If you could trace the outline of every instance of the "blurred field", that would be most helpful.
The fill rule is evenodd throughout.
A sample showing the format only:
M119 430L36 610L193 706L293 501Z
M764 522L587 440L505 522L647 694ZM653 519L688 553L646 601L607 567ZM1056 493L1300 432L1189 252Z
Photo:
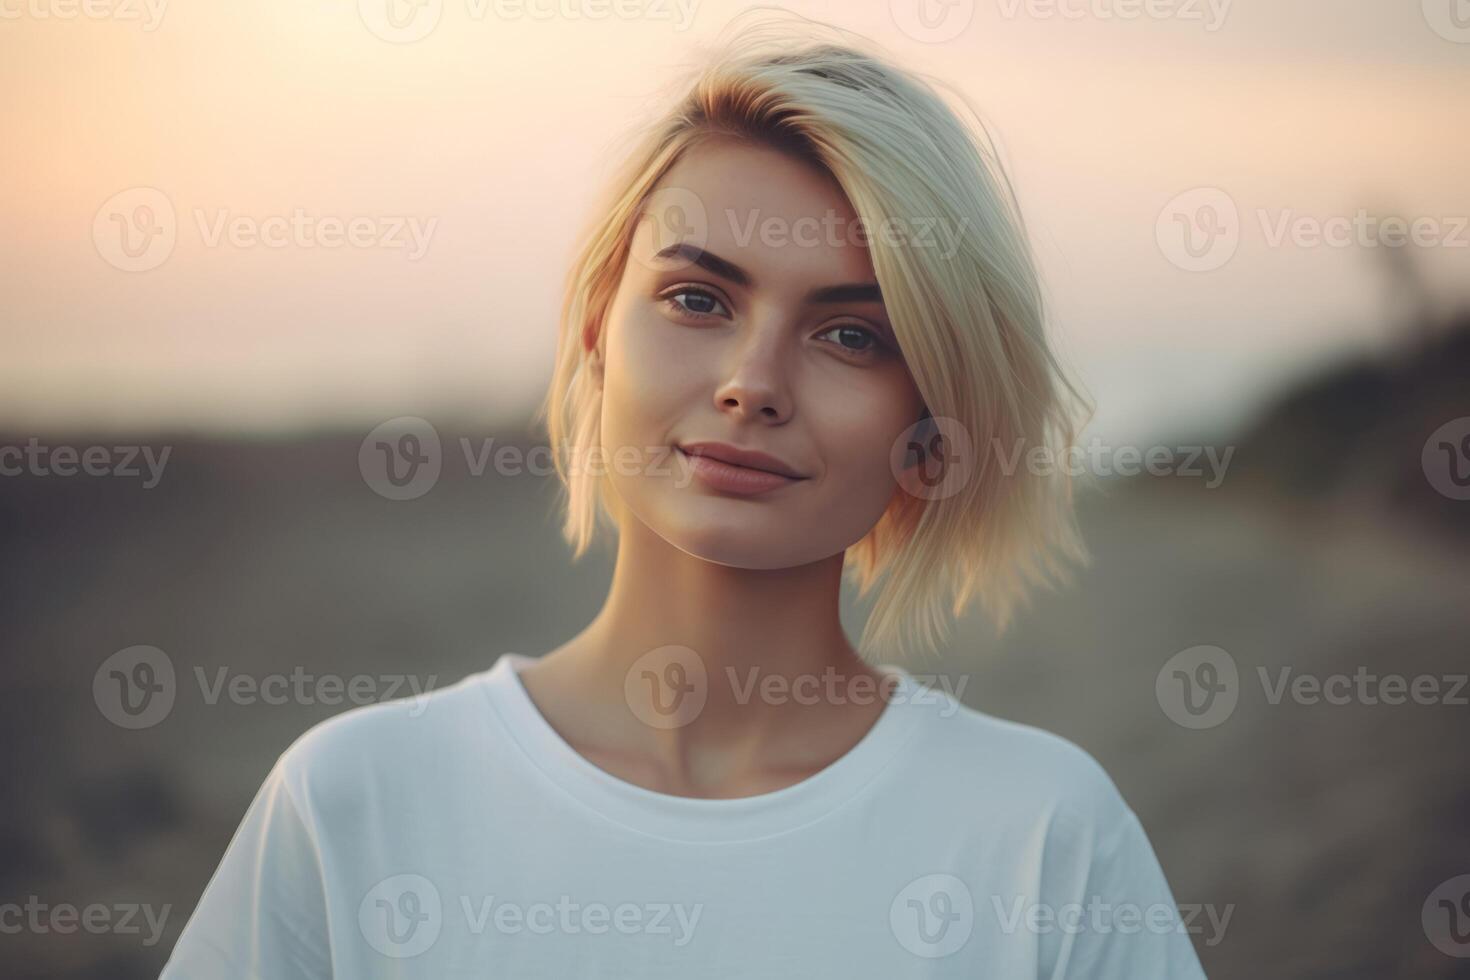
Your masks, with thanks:
M937 669L965 678L964 701L987 712L1044 726L1082 744L1107 767L1149 831L1179 902L1235 906L1222 942L1196 946L1211 977L1453 977L1466 971L1427 942L1419 917L1424 899L1440 881L1470 871L1467 706L1269 704L1255 670L1291 665L1297 673L1462 674L1470 667L1470 551L1465 508L1432 492L1418 463L1425 438L1440 422L1470 413L1463 329L1389 369L1355 365L1306 383L1239 437L1227 480L1216 490L1183 476L1105 481L1083 497L1082 514L1095 561L1069 588L1039 597L1012 633L998 641L978 617L961 623ZM164 480L153 490L122 478L7 477L0 480L0 614L5 662L6 807L0 810L0 893L8 901L171 903L165 934L151 947L135 935L0 935L6 976L122 980L155 976L256 787L279 752L307 727L347 706L204 703L192 670L410 675L437 688L487 666L503 651L543 652L579 630L599 608L609 569L606 551L573 566L557 533L553 480L468 475L456 439L534 444L524 432L491 433L434 419L447 448L444 475L425 497L397 503L374 494L357 469L361 431L283 441L219 442L161 435L146 442L173 447ZM1226 648L1241 668L1240 705L1223 725L1195 732L1171 723L1155 698L1155 676L1173 653L1206 642ZM104 719L92 697L93 675L107 655L136 643L161 647L179 670L179 700L154 728L126 732ZM863 610L851 603L843 612L856 639ZM81 434L51 443L114 445Z

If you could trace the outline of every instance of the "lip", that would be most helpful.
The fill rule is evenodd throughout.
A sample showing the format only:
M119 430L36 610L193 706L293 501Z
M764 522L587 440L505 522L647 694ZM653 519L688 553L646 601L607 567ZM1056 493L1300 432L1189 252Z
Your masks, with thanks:
M740 495L753 495L763 493L800 482L805 477L794 477L753 467L731 463L703 451L704 447L700 446L700 452L696 453L680 445L675 447L690 463L694 475L710 488L722 492Z
M805 479L803 475L777 457L755 450L749 450L717 442L691 442L676 445L689 456L704 456L737 467L751 469L781 476L793 480Z

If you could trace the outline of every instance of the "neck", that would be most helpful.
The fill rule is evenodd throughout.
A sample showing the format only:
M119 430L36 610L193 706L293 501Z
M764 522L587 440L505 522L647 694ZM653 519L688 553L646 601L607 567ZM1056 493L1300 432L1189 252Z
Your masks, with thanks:
M850 646L839 619L842 554L803 566L765 570L734 567L698 558L676 549L635 520L624 521L610 592L601 612L581 634L546 658L544 697L568 719L581 707L580 734L654 762L674 777L757 769L776 758L802 757L816 767L847 750L875 722L883 707L888 682Z

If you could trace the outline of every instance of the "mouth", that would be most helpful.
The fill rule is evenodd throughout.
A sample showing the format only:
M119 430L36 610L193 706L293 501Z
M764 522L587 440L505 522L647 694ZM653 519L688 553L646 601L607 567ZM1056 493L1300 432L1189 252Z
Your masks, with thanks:
M700 458L720 463L733 468L778 476L794 481L807 478L780 459L755 450L746 450L718 443L693 443L689 444L676 444L675 448L688 458Z
M675 449L689 462L693 473L706 487L724 493L746 496L763 493L802 482L806 478L727 461L705 451L703 447L686 447L676 444Z

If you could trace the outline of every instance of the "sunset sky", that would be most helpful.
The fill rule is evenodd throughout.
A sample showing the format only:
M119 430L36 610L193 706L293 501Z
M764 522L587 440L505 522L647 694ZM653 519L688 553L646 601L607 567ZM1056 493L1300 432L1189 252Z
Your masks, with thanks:
M105 17L71 16L73 0L0 0L0 349L0 429L30 433L85 428L281 431L330 424L368 427L397 415L488 417L529 412L549 380L562 278L615 140L654 107L663 83L745 4L687 0L429 0L388 11L387 0L96 0ZM1318 361L1383 343L1389 330L1379 246L1312 244L1281 229L1353 217L1360 208L1418 223L1428 243L1414 250L1443 300L1470 295L1470 125L1470 10L1462 0L1153 0L1164 16L1123 19L1130 0L928 0L930 20L916 20L918 0L795 1L786 9L865 33L904 63L957 85L995 128L1042 261L1058 343L1100 407L1094 431L1112 439L1139 439L1240 421L1287 377ZM1195 187L1238 209L1238 245L1217 267L1193 271L1168 242L1169 208ZM159 261L119 252L115 216L159 197L173 210L173 245ZM231 220L280 228L296 214L306 221L370 219L358 244L332 244L330 225L277 246L230 237Z

